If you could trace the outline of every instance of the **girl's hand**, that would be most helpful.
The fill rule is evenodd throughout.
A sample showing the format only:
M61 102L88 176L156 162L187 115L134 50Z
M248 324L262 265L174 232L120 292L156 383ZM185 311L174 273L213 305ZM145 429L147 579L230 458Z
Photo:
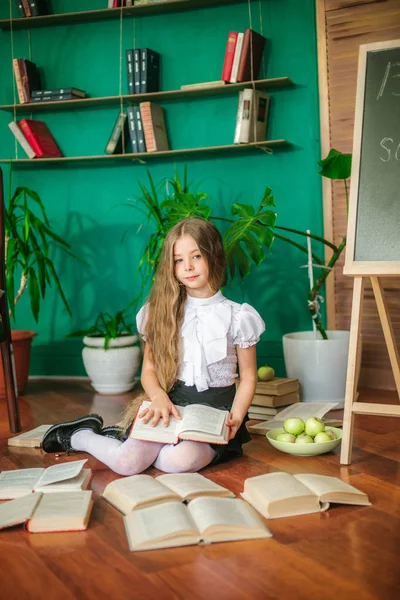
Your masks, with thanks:
M145 424L151 420L151 426L155 427L159 422L162 418L164 427L168 426L171 413L175 417L180 420L181 417L176 406L171 401L166 393L162 392L153 398L149 407L141 412L138 416L143 422Z
M235 436L243 420L243 419L240 418L236 416L231 412L230 412L229 416L226 422L227 425L230 429L229 436L229 440L233 439Z

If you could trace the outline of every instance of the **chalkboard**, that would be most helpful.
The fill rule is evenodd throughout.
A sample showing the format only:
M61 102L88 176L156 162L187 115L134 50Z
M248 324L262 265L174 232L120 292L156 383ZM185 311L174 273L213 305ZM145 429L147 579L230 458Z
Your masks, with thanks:
M346 256L345 274L400 274L400 40L360 46L353 152L353 164L350 197L348 232L348 245Z

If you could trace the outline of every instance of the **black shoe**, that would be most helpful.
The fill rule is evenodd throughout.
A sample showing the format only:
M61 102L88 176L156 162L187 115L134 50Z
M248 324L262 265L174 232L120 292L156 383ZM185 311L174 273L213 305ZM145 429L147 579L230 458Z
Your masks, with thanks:
M103 427L100 433L101 435L112 438L117 439L121 439L123 432L122 428L119 427L115 425L111 426Z
M77 431L83 429L89 429L96 433L100 433L103 425L103 419L98 415L94 414L90 414L72 421L62 423L54 425L46 432L41 445L44 451L48 453L59 452L70 452L72 448L70 443L71 435Z

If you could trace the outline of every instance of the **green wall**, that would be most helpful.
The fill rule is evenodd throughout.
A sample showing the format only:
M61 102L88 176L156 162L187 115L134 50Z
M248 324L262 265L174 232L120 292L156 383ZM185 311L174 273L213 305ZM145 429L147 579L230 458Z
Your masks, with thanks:
M190 180L203 182L200 188L209 194L216 214L228 216L232 202L244 202L257 205L267 184L274 190L279 224L322 234L321 181L316 168L320 156L315 19L314 0L258 0L250 2L253 29L263 32L268 41L265 57L265 77L289 76L297 87L272 91L268 139L285 138L293 144L290 150L278 151L271 156L263 152L234 153L170 160L149 160L148 165L109 163L44 165L14 169L13 184L29 186L40 194L55 230L72 244L74 252L88 262L84 265L57 254L53 256L74 315L69 317L58 298L51 290L42 307L39 325L34 324L26 297L17 307L16 329L33 328L40 335L34 340L31 375L83 375L80 340L65 340L66 333L89 325L100 310L114 311L126 305L135 295L138 283L135 279L140 252L151 230L145 227L136 232L144 217L123 204L139 194L138 180L145 183L147 166L156 182L172 174L175 164L179 170L187 162ZM122 49L148 46L162 54L161 80L163 89L176 89L185 83L220 79L227 37L229 30L243 31L249 24L249 3L244 2L206 9L128 19L122 23ZM42 70L44 86L53 88L73 86L84 89L93 97L119 94L120 23L118 19L48 27L13 32L13 52L15 57L31 58ZM248 278L225 289L226 296L240 302L249 302L257 308L267 323L267 329L258 348L258 362L272 364L279 374L284 374L281 339L285 332L310 328L306 300L308 285L304 255L276 240L269 257L259 269L254 268ZM232 144L237 104L237 95L164 102L171 148ZM113 106L84 109L34 113L34 118L45 120L65 155L102 154L119 108ZM0 32L0 104L13 103L10 32ZM108 0L52 0L53 13L103 8ZM15 156L14 139L7 126L13 115L0 110L1 158ZM122 67L122 94L127 92L124 57ZM9 9L3 2L0 18L7 18ZM129 226L130 235L121 244L121 237ZM3 164L6 180L9 167Z

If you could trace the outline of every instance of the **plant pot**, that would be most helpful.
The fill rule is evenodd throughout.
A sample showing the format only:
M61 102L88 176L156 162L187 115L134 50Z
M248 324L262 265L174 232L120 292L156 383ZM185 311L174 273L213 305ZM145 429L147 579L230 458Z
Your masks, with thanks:
M138 370L140 358L140 349L137 343L139 338L135 335L123 335L115 339L110 340L107 350L104 349L104 337L94 337L86 336L82 339L85 345L82 355L85 368L94 389L101 394L121 394L130 391L133 387L135 383L134 378Z
M28 330L12 330L11 334L14 358L17 383L18 395L22 395L26 388L28 380L30 360L31 346L32 338L36 336L36 332ZM4 374L2 362L0 359L0 397L5 397L6 393L4 379Z
M344 407L350 331L327 331L328 339L324 341L319 333L316 339L314 332L304 332L290 333L283 336L284 360L288 377L298 379L300 384L300 397L303 402L334 402L339 405L335 408Z

